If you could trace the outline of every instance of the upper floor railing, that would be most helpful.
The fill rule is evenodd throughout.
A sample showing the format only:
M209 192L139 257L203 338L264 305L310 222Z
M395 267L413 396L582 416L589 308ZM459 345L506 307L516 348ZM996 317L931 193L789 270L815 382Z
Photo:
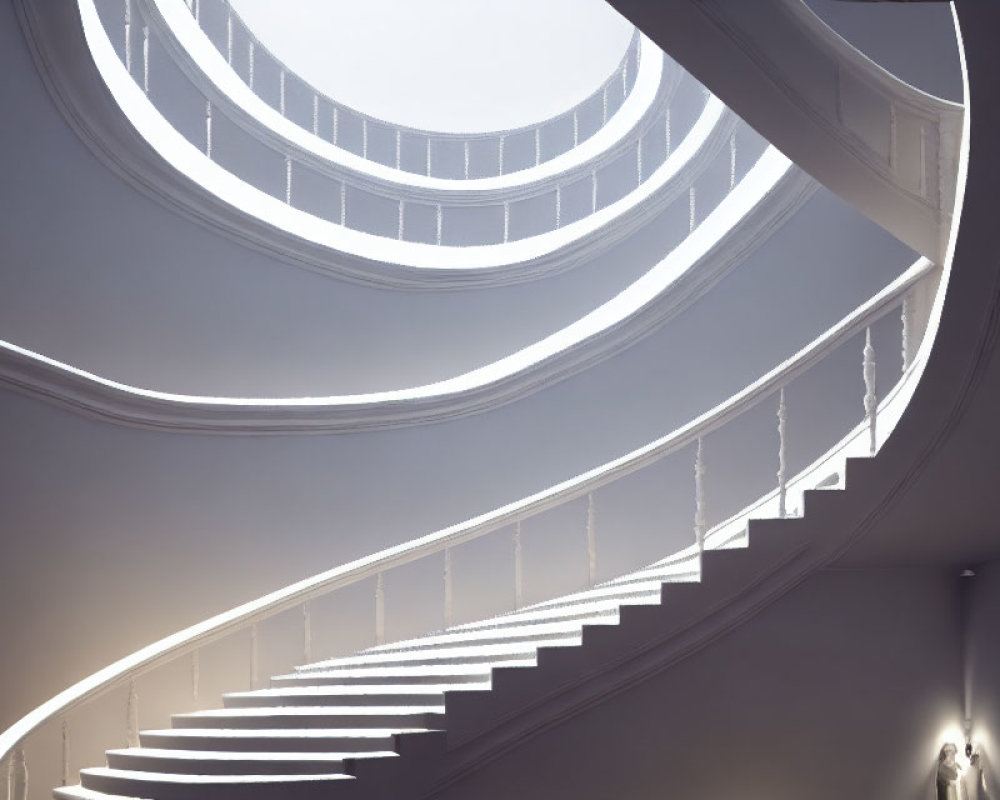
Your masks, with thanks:
M524 544L538 537L563 536L559 565L578 564L587 587L602 582L601 564L608 560L619 574L667 554L667 560L691 559L695 571L701 549L738 544L751 516L797 516L806 489L841 485L846 456L873 455L889 435L922 371L929 342L922 342L940 272L923 258L893 282L800 351L739 392L666 435L627 454L539 492L448 528L411 540L296 583L190 627L115 662L47 701L0 735L0 758L9 768L7 800L28 800L28 764L38 772L33 797L43 796L55 782L67 784L83 749L105 746L91 730L77 732L88 723L82 710L108 698L107 710L121 722L105 735L138 743L140 681L150 681L151 694L188 705L201 704L202 654L223 640L236 644L236 658L242 654L250 687L259 685L263 623L284 612L295 612L283 620L297 626L300 645L281 657L309 662L319 657L313 646L319 599L344 588L369 581L367 613L375 624L370 636L379 644L390 638L392 598L389 581L399 567L433 557L440 558L438 577L427 589L443 599L425 630L460 621L462 598L456 587L456 552L491 534L508 537L511 567L505 601L517 608L529 602ZM622 559L637 502L657 508L649 541ZM901 336L899 377L886 379L884 349L894 336ZM559 509L559 518L578 521L567 530L544 529L546 515ZM670 536L670 527L685 517L693 509L693 530L685 537ZM724 475L736 462L749 470L734 485ZM856 348L849 360L837 356L846 348ZM828 369L820 392L814 379ZM797 414L799 401L808 405L808 414ZM827 440L817 439L816 431L826 427ZM613 539L601 537L604 529L615 531ZM547 585L542 591L551 596L559 590ZM688 493L693 466L694 493ZM823 425L834 416L838 424Z
M381 173L336 161L337 146L294 125L251 92L200 31L184 31L195 22L183 5L178 16L175 0L127 0L124 14L119 0L81 0L80 5L88 43L105 80L137 130L170 162L226 202L300 238L374 261L438 271L488 269L543 257L584 239L606 238L610 220L636 213L652 194L692 183L727 143L718 133L733 124L731 115L657 50L637 40L644 47L630 93L609 124L576 147L519 174L461 180L420 177L418 182L399 182L407 173L369 160ZM231 75L194 79L190 75L213 55ZM733 174L751 155L736 152L736 139L728 137ZM255 121L255 110L278 117L270 127ZM199 40L211 53L190 55ZM496 249L498 245L528 242L526 247ZM132 88L114 74L123 68ZM385 246L385 240L396 240L401 246ZM442 248L462 248L442 256ZM373 249L371 235L383 242Z
M286 118L308 132L365 159L408 172L445 179L465 180L508 174L542 164L578 146L599 131L623 105L635 85L639 67L641 37L636 29L621 59L601 85L585 99L568 110L532 125L501 131L466 134L424 130L400 125L361 112L336 101L305 81L274 55L253 33L227 0L184 0L201 29L251 91Z

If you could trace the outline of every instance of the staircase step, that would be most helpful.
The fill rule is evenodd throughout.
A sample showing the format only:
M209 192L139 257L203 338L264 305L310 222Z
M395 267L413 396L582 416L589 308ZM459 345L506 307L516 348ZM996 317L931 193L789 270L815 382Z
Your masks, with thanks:
M180 774L219 775L237 775L330 774L350 771L344 763L359 758L374 758L397 757L394 751L374 751L363 753L317 752L313 753L279 752L172 750L148 748L130 748L107 751L107 765L113 769Z
M444 723L444 704L436 705L401 706L303 706L217 709L172 715L172 727L179 729L187 728L204 729L213 728L251 730L257 729L362 728L435 728Z
M272 688L315 686L360 686L377 684L408 685L428 685L444 683L455 684L490 684L491 666L480 664L433 664L428 665L376 666L344 667L314 670L306 666L302 671L273 677L271 681ZM519 663L523 666L533 666L535 662L533 653L531 657Z
M197 775L133 771L99 767L81 770L81 785L85 788L104 793L161 800L194 800L208 796L215 798L250 798L256 799L318 797L328 794L334 782L354 780L352 776L342 773L302 775Z
M577 646L580 640L580 634L563 634L550 636L527 643L513 642L496 644L440 646L434 648L388 652L363 653L353 656L334 659L299 669L298 672L323 671L337 667L376 666L400 666L410 664L490 664L533 659L538 648L542 646Z
M470 691L489 690L490 683L474 684L460 684L387 685L377 684L356 686L310 687L287 687L246 692L230 693L223 695L224 708L286 707L291 706L344 706L353 705L364 706L381 705L396 706L443 705L445 692L465 690Z
M619 602L612 600L600 600L554 608L538 609L531 607L525 609L470 623L465 623L451 627L448 631L467 631L489 629L497 629L537 622L576 621L586 624L592 619L608 620L610 624L616 624L618 617Z
M136 800L136 798L127 798L121 795L117 795L88 789L80 785L72 785L68 786L62 786L54 788L52 793L55 800ZM146 800L143 797L138 800Z
M461 631L448 630L418 638L400 641L367 649L361 653L377 653L394 652L402 650L414 650L439 646L465 645L476 646L505 643L515 641L530 643L540 642L547 643L551 638L565 636L579 636L583 624L574 620L567 621L549 621L506 626L502 628ZM602 624L598 616L593 624Z
M422 727L407 728L393 727L389 728L275 729L260 728L255 729L191 728L148 730L140 733L140 743L145 748L175 750L192 750L238 752L347 752L353 753L395 750L395 736L401 733L420 733L429 729Z

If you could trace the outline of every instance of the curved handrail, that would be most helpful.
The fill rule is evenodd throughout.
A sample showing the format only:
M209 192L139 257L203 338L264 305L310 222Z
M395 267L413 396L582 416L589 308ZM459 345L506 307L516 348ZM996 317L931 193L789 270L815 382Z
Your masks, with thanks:
M663 53L640 33L638 39L641 56L631 92L598 132L569 150L526 169L490 177L461 179L440 177L402 170L335 145L292 121L252 91L205 35L185 8L174 0L131 0L140 4L153 33L157 33L172 58L198 89L214 103L224 108L258 138L270 142L273 149L293 154L298 158L348 172L363 185L366 179L418 191L456 192L507 189L526 183L551 180L552 176L572 169L606 151L636 126L657 96L661 80Z
M152 390L120 383L60 362L8 342L0 342L0 355L27 362L29 369L18 370L0 363L0 379L112 420L151 427L190 430L326 432L429 421L492 406L571 373L637 340L702 294L737 263L735 257L763 239L810 195L815 184L774 149L770 149L710 215L660 261L619 293L573 323L508 356L458 376L407 389L325 397L249 398L187 395Z
M372 115L338 102L303 79L261 41L228 0L221 0L227 16L227 52L223 53L217 42L212 42L231 65L234 59L233 47L238 31L248 47L248 61L264 55L274 63L281 73L294 76L303 83L314 100L314 107L318 104L352 115L358 119L386 126L396 132L434 140L473 141L496 140L533 132L565 120L574 120L576 114L600 98L605 108L603 124L607 124L607 93L610 86L620 81L623 88L622 102L635 86L635 74L627 69L634 64L637 68L640 57L640 31L635 27L621 58L595 91L574 106L533 123L513 128L476 132L451 132L417 128L400 124L391 120ZM211 37L202 23L201 6L206 0L186 0L193 16L210 41Z
M298 582L200 622L137 651L82 680L47 701L0 734L0 760L5 758L29 735L46 722L158 666L309 599L352 584L476 538L579 497L634 472L694 442L732 420L809 369L830 352L902 301L907 292L936 268L927 259L920 259L899 277L827 331L750 385L672 432L625 455L534 494L468 520L356 560Z

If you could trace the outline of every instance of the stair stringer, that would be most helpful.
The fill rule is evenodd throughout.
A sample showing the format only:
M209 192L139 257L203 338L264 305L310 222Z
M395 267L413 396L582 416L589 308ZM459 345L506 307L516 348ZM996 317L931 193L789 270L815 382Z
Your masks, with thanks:
M743 625L831 562L882 515L881 507L896 495L883 492L873 478L874 459L847 459L844 490L807 490L805 517L751 520L748 526L750 546L704 552L700 583L663 583L660 606L622 606L618 626L584 626L582 646L540 648L537 668L494 668L491 692L453 692L446 695L446 732L429 741L424 733L398 737L400 758L390 763L357 762L352 771L360 779L349 788L360 797L430 798L444 793L469 776L529 742L534 737L565 724L594 707L611 701L637 684L656 677Z

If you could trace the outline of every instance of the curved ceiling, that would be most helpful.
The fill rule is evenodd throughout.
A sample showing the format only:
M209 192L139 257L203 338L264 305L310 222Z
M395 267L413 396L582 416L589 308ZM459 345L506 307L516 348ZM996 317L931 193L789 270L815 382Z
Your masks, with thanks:
M500 130L532 124L567 109L586 98L615 69L631 39L633 26L602 0L464 0L367 0L363 4L341 0L232 0L233 7L264 45L301 77L331 97L365 113L403 125L438 131L469 132Z

